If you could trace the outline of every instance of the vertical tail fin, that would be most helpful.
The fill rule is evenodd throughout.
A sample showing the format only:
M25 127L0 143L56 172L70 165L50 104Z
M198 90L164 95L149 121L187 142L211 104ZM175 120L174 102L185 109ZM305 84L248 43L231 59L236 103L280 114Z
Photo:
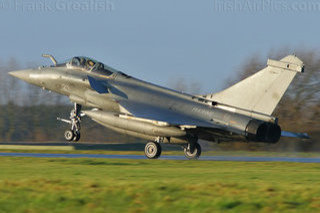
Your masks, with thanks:
M304 72L304 67L303 62L297 57L293 55L289 55L278 61L268 59L267 67L263 69L251 76L220 92L213 94L205 95L206 98L214 101L220 103L268 115L271 115L285 92L297 73L298 72Z

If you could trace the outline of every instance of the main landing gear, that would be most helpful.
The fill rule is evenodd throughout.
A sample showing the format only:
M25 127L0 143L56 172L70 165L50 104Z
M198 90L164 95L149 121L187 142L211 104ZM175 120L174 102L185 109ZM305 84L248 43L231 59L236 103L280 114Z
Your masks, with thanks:
M191 159L198 159L200 157L201 153L201 147L199 143L195 143L194 145L193 143L193 148L191 144L188 144L188 146L185 146L184 149L184 153L186 158Z
M200 144L196 141L193 140L188 143L189 144L183 147L184 151L185 157L189 159L197 159L200 157L201 153L201 148ZM160 140L156 142L148 142L145 147L145 156L150 159L156 159L160 157L162 150L160 143Z
M156 159L160 157L162 149L160 143L156 142L148 142L145 147L145 154L147 158L152 159Z
M71 125L71 128L66 130L64 134L65 139L70 142L72 141L76 141L75 142L80 140L80 134L81 124L80 126L81 120L81 105L75 103L74 105L74 109L71 110L70 115L70 120L60 118L56 118L59 120L63 122L67 123Z

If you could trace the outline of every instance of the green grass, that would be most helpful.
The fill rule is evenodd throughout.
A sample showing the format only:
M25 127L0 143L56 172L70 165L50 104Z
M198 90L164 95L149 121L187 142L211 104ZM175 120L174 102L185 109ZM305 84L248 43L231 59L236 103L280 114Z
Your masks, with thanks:
M320 212L320 164L315 164L268 162L259 163L249 162L182 161L152 160L87 159L20 158L6 157L0 157L0 212L94 212Z

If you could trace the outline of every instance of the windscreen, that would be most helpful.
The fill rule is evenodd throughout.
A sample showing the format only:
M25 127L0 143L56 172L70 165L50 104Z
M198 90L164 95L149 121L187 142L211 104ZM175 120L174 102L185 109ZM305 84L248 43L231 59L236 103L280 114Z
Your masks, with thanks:
M69 62L70 66L73 68L78 68L85 71L89 72L93 72L102 75L106 75L108 76L114 73L109 69L102 63L87 57L83 57L77 56L78 57L73 57Z

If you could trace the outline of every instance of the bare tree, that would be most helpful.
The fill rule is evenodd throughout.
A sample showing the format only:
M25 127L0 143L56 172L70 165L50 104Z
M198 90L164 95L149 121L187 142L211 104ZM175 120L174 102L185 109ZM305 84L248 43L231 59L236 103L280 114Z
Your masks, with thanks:
M177 77L175 78L171 78L169 81L168 86L171 88L181 92L187 92L193 94L197 94L195 95L201 94L201 89L202 91L201 85L199 82L193 81L189 81L187 80L183 77Z

